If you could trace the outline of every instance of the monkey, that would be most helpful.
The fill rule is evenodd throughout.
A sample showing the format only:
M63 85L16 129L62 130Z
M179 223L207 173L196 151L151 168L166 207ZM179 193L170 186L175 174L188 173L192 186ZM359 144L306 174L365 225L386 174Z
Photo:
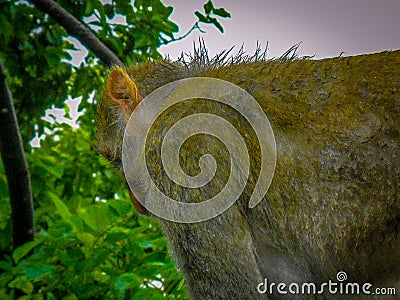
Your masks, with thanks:
M250 168L245 188L235 203L220 215L205 221L193 223L181 223L160 218L172 254L184 278L191 299L321 299L353 298L348 295L331 294L326 289L320 294L279 294L276 288L279 283L287 289L290 283L313 283L317 285L339 280L339 274L348 275L344 283L369 283L374 287L393 287L400 291L400 50L371 54L315 60L298 58L265 59L257 57L232 57L220 56L212 60L201 50L188 61L180 60L173 62L166 59L138 64L128 68L115 68L110 71L98 109L96 125L97 149L117 168L123 172L122 159L123 136L130 116L141 101L155 90L169 83L186 78L197 77L215 78L231 82L248 92L258 103L270 121L275 137L277 154L275 171L270 187L260 203L253 208L249 208L249 200L260 172L260 146L251 124L236 111L227 105L206 99L189 99L174 106L156 120L149 133L145 151L149 172L160 190L180 202L200 202L218 193L229 175L229 154L223 144L216 138L201 134L188 138L179 150L180 166L191 177L199 173L199 157L208 152L216 158L218 168L214 177L208 185L194 190L174 184L163 171L160 149L163 137L176 121L192 114L207 112L221 116L237 128L244 140L250 156ZM130 196L139 213L153 215L130 191ZM276 284L274 291L263 292L267 281ZM357 299L364 299L372 295L360 294Z

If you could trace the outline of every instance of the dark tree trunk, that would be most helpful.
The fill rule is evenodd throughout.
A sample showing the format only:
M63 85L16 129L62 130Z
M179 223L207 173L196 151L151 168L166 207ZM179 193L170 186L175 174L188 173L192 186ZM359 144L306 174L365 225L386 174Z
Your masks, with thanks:
M24 153L22 141L17 120L12 101L12 97L6 81L6 75L0 60L0 151L5 170L8 183L8 187L12 212L13 238L13 246L15 248L29 241L33 240L34 230L34 223L33 218L34 212L31 189L29 173L27 162Z

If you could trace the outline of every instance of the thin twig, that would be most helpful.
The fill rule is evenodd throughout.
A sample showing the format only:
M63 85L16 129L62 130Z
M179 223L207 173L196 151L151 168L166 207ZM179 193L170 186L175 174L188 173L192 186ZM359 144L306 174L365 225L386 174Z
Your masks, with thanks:
M190 35L193 31L197 29L198 30L202 33L207 33L204 30L203 31L199 25L199 22L196 22L191 28L188 32L181 36L177 38L174 38L170 40L165 40L159 45L166 45L172 42L175 42L183 39Z

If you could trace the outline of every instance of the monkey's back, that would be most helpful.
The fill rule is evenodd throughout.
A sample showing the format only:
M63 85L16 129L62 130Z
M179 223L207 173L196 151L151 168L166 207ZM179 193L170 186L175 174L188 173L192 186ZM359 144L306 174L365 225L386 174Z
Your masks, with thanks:
M207 285L200 285L195 278L202 278L205 272L213 272L211 262L218 264L216 260L207 263L203 270L188 262L187 257L196 257L203 251L215 252L209 247L213 239L218 240L238 232L254 251L261 275L273 277L278 273L296 268L305 273L303 279L321 282L336 278L337 271L345 271L349 276L348 281L364 282L399 287L400 265L400 51L316 60L278 60L247 62L210 67L203 65L194 69L178 63L154 62L136 66L128 70L143 96L172 81L193 76L213 77L229 81L244 89L254 97L267 115L275 135L277 150L276 169L272 183L263 201L252 210L247 207L260 170L260 147L249 123L228 106L201 99L191 99L155 123L146 149L154 177L160 189L185 202L200 201L218 193L229 175L230 160L223 145L214 139L201 135L183 145L179 156L186 172L193 176L199 172L198 159L205 153L213 154L222 170L217 171L215 180L202 189L195 191L173 185L161 170L160 147L165 132L178 120L193 113L209 111L225 118L235 126L244 138L250 155L250 174L244 191L235 205L217 218L197 224L182 224L164 221L164 227L178 261L190 285L199 285L195 290L207 289ZM221 252L238 260L232 269L233 273L246 269L246 259L251 260L250 254L226 238L226 245L220 245ZM282 269L270 274L270 259L278 261L274 267ZM261 276L245 274L250 281ZM232 278L232 289L238 284ZM247 227L250 231L250 237L246 233ZM208 259L205 253L203 263ZM245 264L238 263L241 258Z
M299 256L303 253L314 253L313 257L304 257L316 268L324 268L331 277L343 268L352 276L362 279L381 278L383 273L399 273L400 185L400 51L368 55L317 60L264 61L227 66L211 70L199 71L195 75L182 68L166 68L149 65L146 74L147 81L140 78L141 72L132 69L140 91L149 91L155 89L148 82L163 84L192 75L213 77L229 81L248 91L260 104L270 121L275 135L277 146L277 166L272 184L263 202L252 211L246 208L259 171L259 158L253 156L252 173L240 206L254 232L267 236L268 241L279 248ZM194 106L209 108L212 112L224 114L225 109L198 102L189 104L183 111L195 112ZM252 155L257 156L259 152L250 140L250 149L255 149ZM163 120L168 124L182 116L175 115L169 120ZM210 143L210 152L215 145ZM224 116L229 119L230 112ZM188 155L193 155L193 148Z

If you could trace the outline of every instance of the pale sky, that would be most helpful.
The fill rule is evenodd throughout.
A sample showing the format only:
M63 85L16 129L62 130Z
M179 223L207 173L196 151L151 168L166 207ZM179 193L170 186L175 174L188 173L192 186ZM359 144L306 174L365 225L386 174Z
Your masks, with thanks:
M161 48L161 53L169 54L171 58L176 59L182 51L190 52L193 48L193 40L197 41L200 35L205 40L207 47L212 55L237 44L237 50L243 42L250 55L254 50L257 40L264 46L269 42L269 57L278 57L295 44L302 42L299 49L299 55L315 55L316 58L333 57L343 52L345 56L391 50L400 49L400 0L256 0L214 0L214 6L223 7L232 14L232 19L220 19L225 31L222 35L217 29L206 25L202 26L208 33L201 35L197 33L191 35L183 41L173 43ZM162 2L175 8L171 19L180 26L181 34L185 33L195 23L196 17L192 14L196 10L203 11L203 5L207 0L165 0Z

